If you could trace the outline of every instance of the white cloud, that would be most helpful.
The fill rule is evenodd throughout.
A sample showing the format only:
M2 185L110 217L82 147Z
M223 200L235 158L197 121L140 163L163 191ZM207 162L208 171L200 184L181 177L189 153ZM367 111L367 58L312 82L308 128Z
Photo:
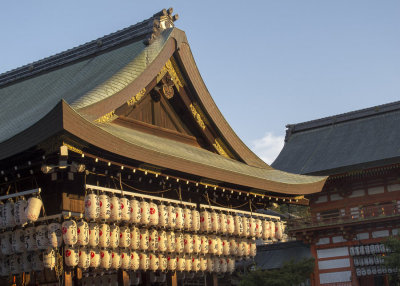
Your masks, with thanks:
M275 159L278 155L283 147L284 143L284 136L276 136L272 133L271 132L267 132L262 138L254 140L252 143L252 150L263 160L268 164L271 164Z

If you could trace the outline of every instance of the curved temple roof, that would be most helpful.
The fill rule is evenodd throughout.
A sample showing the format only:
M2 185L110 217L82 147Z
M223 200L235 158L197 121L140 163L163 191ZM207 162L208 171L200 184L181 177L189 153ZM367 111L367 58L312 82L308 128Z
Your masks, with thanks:
M319 192L322 188L326 178L297 175L275 170L261 160L237 137L216 106L200 76L186 39L185 33L173 27L171 10L158 13L147 20L115 33L43 60L0 75L0 95L3 100L0 116L0 160L21 152L38 144L61 131L66 131L95 146L125 157L207 178L231 183L266 191L289 194L305 194ZM96 123L95 119L108 114L122 105L149 84L172 56L179 60L181 67L194 90L209 119L214 123L221 136L238 155L242 162L224 157L206 150L123 127L112 123Z

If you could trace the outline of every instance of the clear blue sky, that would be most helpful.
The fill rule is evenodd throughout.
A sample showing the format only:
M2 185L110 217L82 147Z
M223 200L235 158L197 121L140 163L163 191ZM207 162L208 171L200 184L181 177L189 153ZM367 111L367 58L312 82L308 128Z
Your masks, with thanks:
M180 17L175 25L186 32L199 69L215 101L234 129L247 144L254 147L255 142L268 133L273 137L284 135L286 124L300 122L399 100L400 90L400 1L339 0L331 1L312 0L238 1L131 1L88 0L82 1L27 0L23 1L3 1L0 5L0 73L70 48L146 19L163 8L173 7Z

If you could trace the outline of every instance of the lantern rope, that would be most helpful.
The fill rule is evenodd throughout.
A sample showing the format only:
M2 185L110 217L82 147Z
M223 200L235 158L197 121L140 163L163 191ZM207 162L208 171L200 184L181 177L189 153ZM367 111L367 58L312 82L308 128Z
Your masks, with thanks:
M210 201L211 202L212 202L217 205L221 207L227 208L231 208L235 209L236 208L240 208L246 205L247 204L249 203L247 202L245 202L245 203L238 206L233 206L231 205L227 206L219 203L213 200L208 198L208 194L207 196L203 196L208 200L210 207L211 205Z

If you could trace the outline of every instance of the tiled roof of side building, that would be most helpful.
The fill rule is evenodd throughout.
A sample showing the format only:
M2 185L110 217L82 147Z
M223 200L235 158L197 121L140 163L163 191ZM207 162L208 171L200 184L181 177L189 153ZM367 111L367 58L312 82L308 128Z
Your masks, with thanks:
M297 124L287 125L287 131L284 148L271 166L277 169L300 174L311 174L328 175L391 164L400 162L400 101L373 107Z

